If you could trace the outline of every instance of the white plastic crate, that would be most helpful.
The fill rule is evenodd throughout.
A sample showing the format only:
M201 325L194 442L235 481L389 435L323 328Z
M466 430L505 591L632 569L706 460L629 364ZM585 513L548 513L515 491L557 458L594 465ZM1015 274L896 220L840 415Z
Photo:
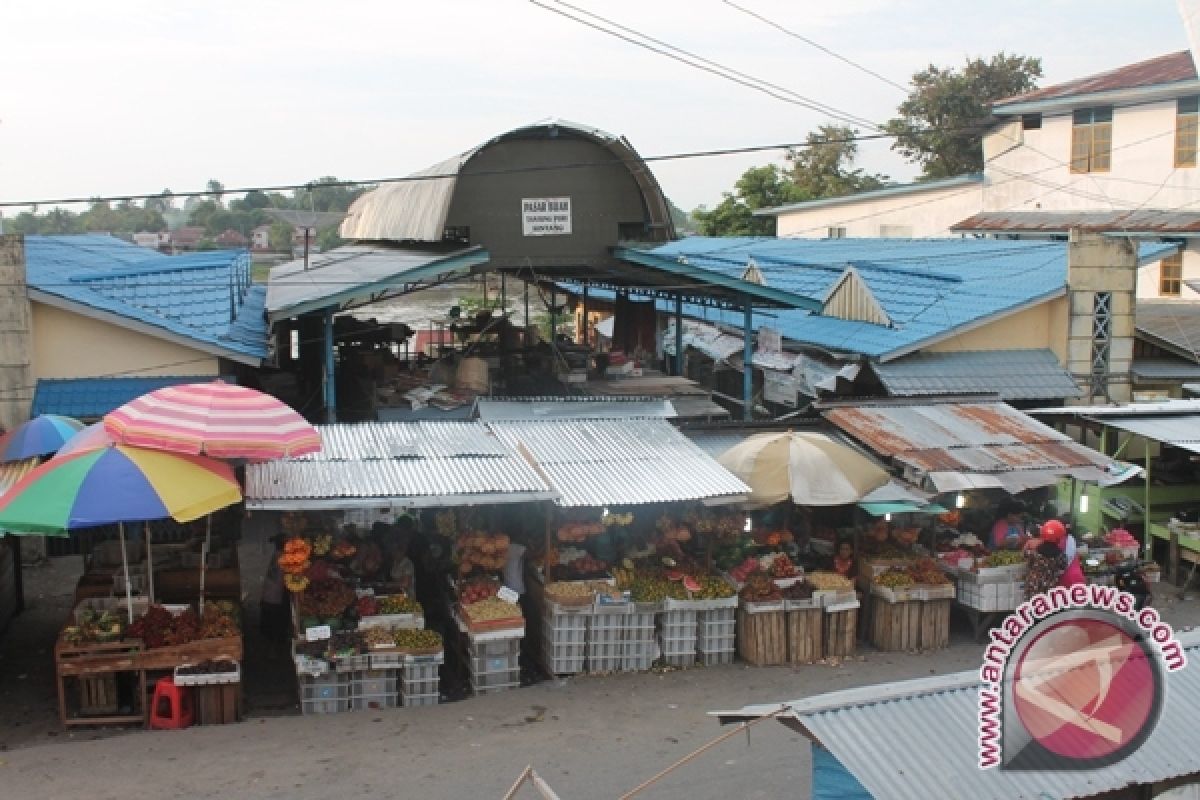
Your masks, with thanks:
M667 610L658 615L658 627L663 638L676 640L690 638L695 638L697 627L697 620L698 612L694 610Z
M372 668L371 657L368 653L361 655L357 655L341 657L335 660L335 670L340 673L352 673Z
M470 681L472 689L475 694L484 694L518 688L520 684L520 671L518 667L514 669L480 673L472 673Z
M470 670L472 674L479 674L518 670L519 666L520 638L511 638L487 642L476 642L470 646Z
M441 698L438 693L423 695L401 695L401 707L409 707L434 706L438 704Z
M694 666L697 660L697 654L694 650L690 652L673 655L664 654L662 658L667 665L679 668L684 668Z
M369 710L376 710L399 707L400 701L399 695L394 693L389 694L352 696L350 699L350 710L354 711Z
M582 646L587 642L588 634L587 624L580 627L571 626L565 627L553 626L547 621L545 626L541 627L542 638L555 645L566 644L576 644Z
M349 685L342 675L331 672L323 675L298 674L299 698L303 714L315 714L336 713L349 710Z
M698 654L699 662L704 666L711 666L731 664L734 662L735 654L733 649L708 652L702 651Z
M588 625L587 640L588 645L596 644L619 643L627 626L627 619L633 614L618 614L598 613L590 617Z
M351 697L393 695L398 692L400 669L379 669L377 670L364 670L351 673L349 681L349 693Z
M621 661L621 671L644 671L651 668L658 653L657 642L652 635L648 640L628 641L624 643L624 651Z
M573 675L584 671L586 652L584 646L564 646L552 647L548 645L544 652L544 666L546 671L554 675Z
M696 637L678 638L670 638L663 636L660 641L661 651L664 657L672 657L687 654L694 656L696 652Z

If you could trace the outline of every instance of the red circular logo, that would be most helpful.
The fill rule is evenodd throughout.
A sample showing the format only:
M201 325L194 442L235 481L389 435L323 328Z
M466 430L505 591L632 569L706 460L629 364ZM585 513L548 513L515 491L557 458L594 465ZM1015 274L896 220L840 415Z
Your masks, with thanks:
M1099 618L1073 618L1058 622L1041 631L1022 654L1013 674L1013 706L1029 737L1055 756L1078 761L1120 758L1139 745L1157 717L1158 685L1154 662L1143 643L1118 626Z

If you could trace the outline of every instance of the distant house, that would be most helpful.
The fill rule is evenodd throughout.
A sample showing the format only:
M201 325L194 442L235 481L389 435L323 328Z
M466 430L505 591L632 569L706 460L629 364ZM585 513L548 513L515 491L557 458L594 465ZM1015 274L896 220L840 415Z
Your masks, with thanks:
M218 246L222 248L244 248L247 243L247 238L238 231L231 229L227 229L216 237L215 241Z
M171 232L171 244L177 250L195 250L200 242L205 236L205 228L198 226L186 226Z
M156 250L170 245L170 232L138 232L133 234L132 238L135 244L141 247Z
M258 251L264 251L270 249L269 237L271 225L267 224L262 224L254 228L251 232L251 249Z
M1137 298L1200 300L1188 281L1200 281L1200 245L1194 237L1200 226L1200 211L1194 203L1200 188L1200 80L1193 51L1180 51L998 101L992 105L993 124L983 137L984 172L759 210L755 215L775 217L779 237L820 238L909 238L961 236L1038 239L1064 238L1071 228L1080 227L1099 233L1188 242L1179 252L1138 270Z
M249 252L224 250L169 256L105 235L24 236L23 258L11 268L25 279L24 297L11 292L3 302L25 306L12 318L25 324L9 333L12 363L23 364L20 374L4 375L31 387L17 406L0 404L0 424L13 425L28 414L30 395L41 397L41 413L73 413L79 403L95 405L90 394L102 389L105 402L122 402L122 382L130 382L131 391L151 376L248 376L267 356L267 332L264 314L265 287L251 282ZM1 252L20 254L18 235L0 239ZM44 381L55 385L52 395L41 391ZM75 406L58 408L50 396Z

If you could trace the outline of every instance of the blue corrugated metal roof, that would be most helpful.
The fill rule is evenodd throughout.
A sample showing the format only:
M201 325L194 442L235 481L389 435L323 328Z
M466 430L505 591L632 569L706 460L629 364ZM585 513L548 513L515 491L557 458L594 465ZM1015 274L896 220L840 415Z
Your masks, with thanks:
M647 251L654 256L736 276L742 275L752 258L769 285L822 301L848 266L853 266L892 320L892 327L796 311L755 313L755 326L770 325L792 341L838 351L882 358L895 357L985 319L1019 310L1065 291L1067 270L1067 244L1063 242L973 239L803 239L740 237L690 237ZM742 312L731 312L687 306L686 315L741 328ZM1141 244L1140 259L1149 262L1174 249L1175 245ZM659 304L663 312L672 310L667 302Z
M31 418L42 414L59 414L87 420L99 418L137 397L165 386L212 381L213 376L153 376L145 377L90 378L72 379L39 379L32 403ZM236 383L236 377L222 377L228 383Z
M25 239L28 284L31 290L184 337L206 348L227 351L230 356L262 360L267 351L267 327L264 314L265 287L249 283L249 254L243 250L220 250L168 256L104 234L29 236Z

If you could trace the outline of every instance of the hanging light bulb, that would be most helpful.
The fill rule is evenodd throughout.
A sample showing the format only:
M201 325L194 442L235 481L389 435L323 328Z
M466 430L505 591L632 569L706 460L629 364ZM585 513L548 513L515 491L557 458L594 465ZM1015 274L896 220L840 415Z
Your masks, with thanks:
M960 492L956 495L955 504L956 508L961 509L966 506L966 498L964 494Z
M602 518L606 518L610 516L610 510L606 507L604 507L602 513Z
M1089 495L1085 493L1082 493L1079 499L1079 509L1080 513L1087 513L1089 508Z
M744 531L748 533L752 531L753 524L752 517L748 516L745 518Z
M892 514L890 512L886 512L884 516L885 521L891 522L892 518Z

